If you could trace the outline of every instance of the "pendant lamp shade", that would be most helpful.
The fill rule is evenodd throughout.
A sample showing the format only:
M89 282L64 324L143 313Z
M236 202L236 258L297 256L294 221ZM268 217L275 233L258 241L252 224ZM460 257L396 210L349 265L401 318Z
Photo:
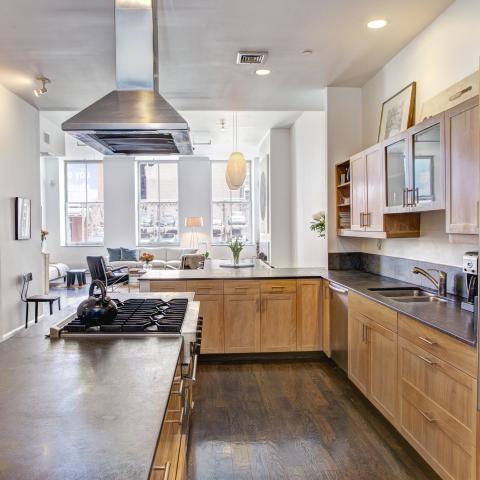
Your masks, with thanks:
M240 188L243 184L245 180L247 172L247 164L243 154L240 152L233 152L230 156L227 165L225 177L228 185L230 189L236 190Z

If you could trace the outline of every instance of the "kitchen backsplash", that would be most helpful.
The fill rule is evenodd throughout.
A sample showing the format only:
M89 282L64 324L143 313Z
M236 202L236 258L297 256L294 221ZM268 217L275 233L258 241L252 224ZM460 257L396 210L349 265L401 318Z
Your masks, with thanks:
M465 276L461 268L452 266L388 256L359 252L349 252L347 253L329 253L329 269L334 270L347 270L352 269L380 275L415 284L429 288L433 287L432 283L427 279L421 275L412 274L412 267L417 266L426 270L431 269L438 269L447 272L447 292L462 297L467 297L466 288ZM431 274L436 278L437 276L436 271Z

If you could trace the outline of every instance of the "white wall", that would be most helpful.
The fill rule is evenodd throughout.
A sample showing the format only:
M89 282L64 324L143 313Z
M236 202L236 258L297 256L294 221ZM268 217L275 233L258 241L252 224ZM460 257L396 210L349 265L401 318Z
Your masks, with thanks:
M292 266L292 197L291 192L292 188L291 175L292 175L291 164L290 129L284 128L273 128L264 140L264 146L261 147L261 151L268 147L270 154L270 223L271 245L271 254L270 263L276 267L287 267Z
M0 210L0 340L24 323L24 305L20 300L21 273L32 272L34 280L31 285L31 293L42 293L42 261L40 240L41 218L40 194L39 127L39 115L37 110L2 86L0 88ZM32 204L32 236L31 240L15 241L15 228L14 199L17 195L30 199Z
M361 88L327 87L326 92L326 149L328 169L328 196L329 200L327 220L328 242L328 252L340 252L357 251L359 247L358 242L352 239L336 236L336 200L335 165L347 159L354 153L360 151L362 140L362 105Z
M422 103L478 69L480 53L480 2L476 0L457 0L428 27L382 68L362 89L363 117L363 148L376 143L382 102L413 81L417 81L417 114L420 113ZM377 242L373 240L365 240L359 243L359 249L366 252L384 254L460 266L463 252L472 248L472 244L450 243L449 238L445 233L445 217L443 211L421 214L421 237L417 239L393 239L382 242L382 250L377 249ZM476 238L472 238L472 242L476 242Z
M298 267L326 267L328 263L328 243L326 239L319 238L317 234L309 229L313 213L327 210L327 178L325 132L325 112L304 112L297 120L291 128L292 195L292 264Z

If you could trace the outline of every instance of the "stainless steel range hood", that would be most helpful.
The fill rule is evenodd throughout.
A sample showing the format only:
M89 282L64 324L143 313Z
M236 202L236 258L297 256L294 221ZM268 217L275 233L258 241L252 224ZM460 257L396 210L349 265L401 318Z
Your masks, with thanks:
M188 155L193 153L187 121L158 93L157 38L156 0L151 3L144 0L116 0L115 12L117 89L103 97L62 124L62 129L84 143L105 155L134 155L177 154Z

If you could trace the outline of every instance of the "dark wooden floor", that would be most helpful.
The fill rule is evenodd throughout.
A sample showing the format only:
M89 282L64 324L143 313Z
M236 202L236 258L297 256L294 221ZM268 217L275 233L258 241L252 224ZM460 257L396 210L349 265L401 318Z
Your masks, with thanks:
M408 479L413 480L439 479L436 475L383 417L369 403L338 369L327 360L319 361L287 361L263 363L225 364L200 364L195 397L195 410L192 422L189 462L189 480L265 479L380 480Z

